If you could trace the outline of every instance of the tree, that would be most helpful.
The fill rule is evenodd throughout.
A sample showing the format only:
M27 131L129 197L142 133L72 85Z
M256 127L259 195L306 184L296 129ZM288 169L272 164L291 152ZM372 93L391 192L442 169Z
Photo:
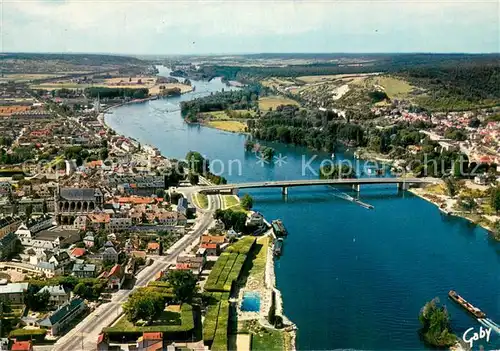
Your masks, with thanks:
M208 169L208 160L205 159L199 152L193 151L189 151L186 156L186 160L188 164L190 171L194 173L199 175L201 174L205 174Z
M179 270L170 270L167 275L166 279L172 287L177 301L182 302L191 302L192 299L197 290L196 282L197 284L197 279L191 271Z
M453 198L457 193L458 191L456 183L454 179L455 178L449 177L445 179L445 184L448 195Z
M165 196L165 190L163 189L157 189L155 193L158 198L164 198Z
M155 319L164 309L164 299L161 294L143 289L139 289L131 295L123 307L125 313L130 321L134 322L134 323L141 319L149 322Z
M452 345L456 342L456 338L451 331L450 317L445 306L439 306L439 298L435 298L429 302L427 302L421 310L419 317L420 322L422 326L420 330L420 334L424 341L429 344L436 347L448 347Z
M47 310L50 297L50 294L47 290L41 293L36 289L31 288L26 294L25 299L25 303L28 308L33 311L45 311Z
M497 212L497 214L500 210L500 186L499 188L498 186L491 189L490 200L490 204L493 210Z
M248 194L244 194L240 202L241 205L244 209L249 210L253 207L253 198Z
M478 128L481 124L480 120L476 117L474 117L469 121L468 126L472 128Z
M188 176L188 181L189 179L190 184L195 185L197 185L199 181L199 178L198 174L197 174L190 172Z
M476 210L478 206L474 199L470 196L462 196L458 198L457 204L461 210L462 209L463 211L472 212Z
M500 220L499 220L497 221L496 221L493 233L494 237L498 240L500 240Z

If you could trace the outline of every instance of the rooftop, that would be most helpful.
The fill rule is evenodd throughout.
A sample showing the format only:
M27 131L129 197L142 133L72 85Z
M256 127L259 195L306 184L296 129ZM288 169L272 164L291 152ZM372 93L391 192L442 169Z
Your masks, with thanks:
M27 290L29 285L29 283L8 283L10 284L0 286L0 294L6 294L21 293Z

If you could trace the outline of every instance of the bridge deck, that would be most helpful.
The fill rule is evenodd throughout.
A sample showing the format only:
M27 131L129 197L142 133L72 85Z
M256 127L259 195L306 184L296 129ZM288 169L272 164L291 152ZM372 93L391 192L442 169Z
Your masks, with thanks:
M410 184L420 184L433 183L437 181L437 179L431 178L352 178L348 179L331 179L289 180L258 182L240 183L201 187L199 191L207 193L212 192L229 191L237 189L260 188L285 187L310 186L317 185L355 185L378 184L399 184L403 183Z

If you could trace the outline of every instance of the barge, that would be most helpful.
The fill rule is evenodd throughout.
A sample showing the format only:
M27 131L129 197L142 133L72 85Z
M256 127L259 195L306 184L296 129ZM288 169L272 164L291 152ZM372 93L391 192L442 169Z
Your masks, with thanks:
M486 314L478 308L474 306L467 301L457 293L453 290L450 290L448 294L451 299L457 303L467 311L471 314L477 318L481 319L486 317Z
M281 220L279 219L275 220L273 220L271 225L274 233L277 237L287 236L287 231L284 226Z
M277 238L279 239L275 240L273 250L273 254L276 256L281 256L283 250L283 246L284 242L282 238Z

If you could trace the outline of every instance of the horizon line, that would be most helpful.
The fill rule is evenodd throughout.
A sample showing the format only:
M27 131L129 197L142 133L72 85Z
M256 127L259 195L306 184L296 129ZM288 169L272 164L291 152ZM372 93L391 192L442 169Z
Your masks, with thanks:
M127 56L131 57L144 56L210 56L214 57L223 56L238 56L261 55L345 55L402 55L406 54L421 55L500 55L500 51L496 52L464 52L452 51L448 52L432 51L405 51L383 52L341 52L295 52L291 51L277 52L244 52L210 53L178 53L174 54L146 53L124 53L102 52L84 52L44 51L3 51L0 55L0 57L10 54L51 54L74 55L98 55L121 56Z

